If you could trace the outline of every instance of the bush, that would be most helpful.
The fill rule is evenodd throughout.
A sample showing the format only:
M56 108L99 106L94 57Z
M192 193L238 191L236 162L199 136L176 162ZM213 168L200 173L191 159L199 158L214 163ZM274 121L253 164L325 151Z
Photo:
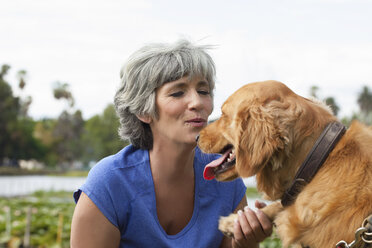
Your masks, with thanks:
M70 226L73 212L75 205L72 198L72 192L42 192L40 191L26 197L6 198L0 198L0 247L18 247L22 245L24 238L27 221L26 215L29 210L31 212L30 241L31 247L69 247L70 233Z

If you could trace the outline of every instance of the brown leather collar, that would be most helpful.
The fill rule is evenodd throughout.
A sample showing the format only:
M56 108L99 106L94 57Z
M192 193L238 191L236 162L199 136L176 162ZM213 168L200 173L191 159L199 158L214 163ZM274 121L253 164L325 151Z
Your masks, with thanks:
M290 188L286 190L282 197L281 202L284 207L289 206L295 200L297 196L305 185L309 183L323 164L329 154L333 149L345 132L346 130L345 126L338 122L333 122L328 124L316 142L299 169Z

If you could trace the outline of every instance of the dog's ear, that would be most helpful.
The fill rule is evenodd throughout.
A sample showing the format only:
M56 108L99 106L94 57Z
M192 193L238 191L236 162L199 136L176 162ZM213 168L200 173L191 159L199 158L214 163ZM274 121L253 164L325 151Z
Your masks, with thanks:
M236 123L238 123L238 133L235 143L239 145L235 149L236 157L237 161L236 168L239 174L243 177L249 177L258 173L269 161L277 150L284 148L287 138L283 136L277 122L278 111L283 111L283 109L278 109L277 106L259 105L252 103L247 104L242 104L236 116Z

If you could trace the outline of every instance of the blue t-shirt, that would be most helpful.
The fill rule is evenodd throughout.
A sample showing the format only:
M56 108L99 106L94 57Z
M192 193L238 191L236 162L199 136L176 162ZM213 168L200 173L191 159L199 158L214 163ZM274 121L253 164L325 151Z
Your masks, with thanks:
M74 194L75 201L77 202L82 191L89 197L110 222L120 230L121 236L120 247L135 247L139 248L154 247L183 247L187 248L204 247L208 248L219 247L223 237L222 233L218 229L218 220L220 216L226 216L233 212L245 194L245 187L241 178L231 182L205 181L203 177L203 170L205 165L215 159L219 155L204 154L196 147L194 162L195 184L195 194L193 214L188 224L178 233L174 235L168 235L161 226L157 216L155 190L149 160L149 154L147 150L137 149L129 145L116 154L105 158L92 168L85 183Z

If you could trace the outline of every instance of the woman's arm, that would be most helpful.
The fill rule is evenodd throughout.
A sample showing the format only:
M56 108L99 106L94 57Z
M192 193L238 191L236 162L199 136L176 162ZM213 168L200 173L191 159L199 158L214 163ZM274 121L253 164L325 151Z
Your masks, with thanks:
M233 248L240 247L254 248L259 247L259 243L272 234L272 223L262 211L258 210L256 212L251 209L247 206L246 198L245 195L234 212L238 214L238 219L234 226L234 238L229 238L225 236L224 237L220 247L222 248L233 247ZM266 204L256 201L255 205L257 209L258 208L262 208Z
M90 199L87 195L82 192L75 208L72 220L71 229L71 237L70 242L71 248L89 247L91 248L102 247L115 248L119 247L120 239L120 233L117 227L112 224L102 213L97 207Z

